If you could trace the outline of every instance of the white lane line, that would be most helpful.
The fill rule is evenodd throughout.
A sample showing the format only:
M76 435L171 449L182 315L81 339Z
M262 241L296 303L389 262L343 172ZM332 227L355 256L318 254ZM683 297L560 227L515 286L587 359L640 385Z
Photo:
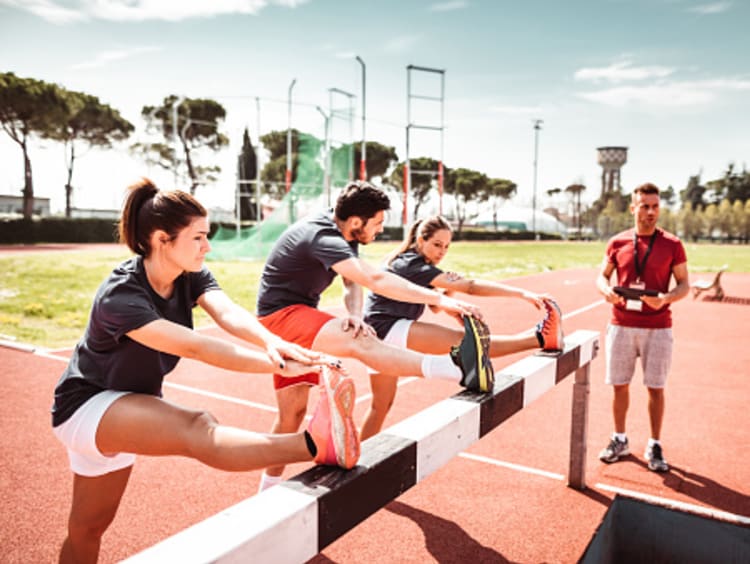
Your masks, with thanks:
M594 488L621 494L625 496L638 499L669 508L679 509L687 512L694 513L721 520L746 525L750 525L750 517L745 516L684 502L643 493L625 489L601 483L597 483Z
M742 525L750 525L750 517L690 503L639 492L597 482L592 488L602 490L645 501L653 504L662 506ZM463 452L457 456L464 458L525 473L542 476L560 481L564 481L566 477L560 474L477 455Z
M180 384L163 381L163 386L195 394L225 401L248 407L250 407L274 413L278 413L278 409L274 407L233 397Z
M573 317L590 310L598 306L606 303L604 299L602 299L588 305L568 313L562 316L563 320Z
M561 481L565 479L563 475L534 468L497 460L488 457L462 452L457 456L464 458L473 460L497 466L503 467L522 472L541 476Z

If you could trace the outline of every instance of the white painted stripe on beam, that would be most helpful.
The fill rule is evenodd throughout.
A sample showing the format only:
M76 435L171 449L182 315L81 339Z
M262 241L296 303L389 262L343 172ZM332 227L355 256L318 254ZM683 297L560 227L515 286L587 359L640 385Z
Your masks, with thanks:
M137 562L141 564L172 562L203 564L209 562L262 562L297 563L307 561L318 553L318 510L316 497L282 486L277 486L264 491L202 521L131 557L123 562Z
M553 357L532 355L524 358L510 366L502 370L496 378L503 378L511 381L520 380L525 380L524 389L523 407L525 407L547 391L556 385L556 374L557 358Z
M599 338L600 334L598 331L586 330L578 330L569 337L565 338L566 347L579 347L579 367L583 366L591 362L594 356L594 344Z
M629 497L649 502L669 508L672 508L713 518L743 525L750 525L750 517L745 516L684 502L643 493L625 489L601 483L597 483L594 487L598 489L620 494Z
M446 399L388 428L385 433L412 440L417 441L417 470L416 481L419 482L444 465L457 454L470 446L479 439L480 419L480 405L470 401Z

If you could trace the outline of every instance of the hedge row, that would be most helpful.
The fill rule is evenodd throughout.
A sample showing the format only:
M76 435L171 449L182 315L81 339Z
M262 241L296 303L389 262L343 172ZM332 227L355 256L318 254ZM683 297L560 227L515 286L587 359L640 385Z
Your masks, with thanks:
M117 241L116 222L110 219L80 218L73 219L61 218L43 218L34 220L12 219L0 220L0 244L70 243L110 243ZM464 229L460 236L454 232L454 239L478 241L489 240L534 240L534 234L526 231L503 231L497 232L480 229ZM402 240L402 227L387 227L379 240L395 241ZM211 236L218 229L219 224L211 223ZM541 239L560 239L556 236L542 234ZM234 230L234 224L225 224L225 228Z

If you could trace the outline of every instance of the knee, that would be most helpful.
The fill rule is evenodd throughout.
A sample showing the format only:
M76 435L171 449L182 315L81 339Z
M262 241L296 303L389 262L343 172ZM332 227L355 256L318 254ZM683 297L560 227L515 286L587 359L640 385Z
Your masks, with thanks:
M94 513L88 513L85 517L77 515L72 511L68 523L68 534L69 538L79 541L84 540L88 542L100 540L102 536L114 519L117 510L117 506L104 508Z

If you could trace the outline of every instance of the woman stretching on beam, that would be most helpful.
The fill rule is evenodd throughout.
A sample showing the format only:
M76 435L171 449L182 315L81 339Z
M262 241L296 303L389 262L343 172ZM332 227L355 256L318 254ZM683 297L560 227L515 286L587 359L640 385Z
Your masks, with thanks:
M516 336L490 335L489 357L497 357L540 347L546 351L556 351L564 348L560 309L551 298L518 288L489 281L465 278L458 274L444 271L437 266L446 255L452 239L452 229L446 220L439 215L414 223L402 245L390 254L386 261L386 269L420 286L441 290L448 294L456 292L478 296L522 298L545 312L545 316L533 331ZM379 338L392 345L424 353L439 354L446 352L462 341L464 329L447 327L419 320L426 306L397 301L369 292L364 311L364 321L375 329ZM360 438L364 440L379 432L394 400L398 378L379 373L370 376L373 399L362 426ZM440 310L431 306L432 311Z
M120 220L120 237L136 255L116 267L96 292L87 328L56 388L52 416L53 431L67 449L73 476L72 504L68 521L68 534L61 548L60 563L97 562L103 533L113 521L137 455L182 455L226 471L246 471L278 464L309 461L352 468L360 455L358 437L351 415L355 394L352 379L339 373L336 360L285 341L266 330L255 317L227 297L203 262L210 249L207 210L189 194L178 190L160 191L146 179L130 188ZM162 398L162 379L174 368L181 356L226 369L251 373L278 373L287 378L314 371L323 373L320 402L306 431L273 436L220 424L213 415L203 410L183 407ZM192 308L198 304L220 327L237 337L262 348L258 351L193 331Z

